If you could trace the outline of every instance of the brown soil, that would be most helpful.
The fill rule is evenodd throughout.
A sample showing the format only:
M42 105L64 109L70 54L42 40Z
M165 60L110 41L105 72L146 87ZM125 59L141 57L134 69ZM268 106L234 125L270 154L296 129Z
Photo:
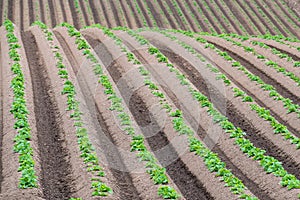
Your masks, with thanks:
M199 16L197 11L196 10L195 6L193 5L192 4L190 1L185 2L188 4L191 10L191 11L196 18L196 19L198 22L201 28L204 32L209 32L209 28L207 26L204 22L202 18L202 17Z
M49 9L51 14L50 15L51 19L51 23L52 27L55 27L56 23L57 25L55 10L53 9L55 9L52 1L53 0L49 1L48 2Z
M256 6L252 5L251 0L249 3L249 0L244 0L244 1L250 8L255 14L258 18L261 23L263 24L264 28L270 32L271 34L275 35L276 33L277 32L273 30L269 23L266 22L255 7ZM266 32L265 30L264 32Z
M77 14L76 7L75 9L75 4L73 0L67 0L69 1L70 9L71 14L72 12L73 23L74 27L78 29L80 28L79 17Z
M241 35L243 34L239 27L238 26L231 18L227 12L228 10L223 7L219 1L220 0L216 0L215 3L216 3L218 7L221 11L222 12L221 15L223 14L228 20L235 30L236 31L230 31L232 32L236 32ZM253 33L251 29L249 27L247 23L241 25L244 25L247 31L252 35L253 35ZM225 0L224 2L226 2ZM237 18L239 18L238 16Z
M212 25L215 24L214 21L211 16L208 12L203 4L198 0L196 0L196 1L198 5L201 9L206 17ZM214 26L214 30L215 29L217 33L221 33L220 27L216 26Z
M174 20L174 16L170 16L170 15L167 10L164 6L162 2L161 1L157 1L167 19L170 24L171 28L175 29L178 28L175 22L173 21L176 20L175 18Z
M198 29L192 18L186 9L185 6L182 1L178 1L178 0L176 1L180 8L183 14L186 19L186 20L189 25L189 29L190 29L195 32L197 32Z
M253 18L253 17L250 13L248 9L243 6L242 2L238 1L234 2L244 11L242 12L245 12L247 16L259 31L261 35L262 34L265 34L266 32L262 27L263 25ZM237 17L243 25L248 23L246 21L243 17L242 16L242 15L237 14L239 13L237 9L239 9L240 8L236 8L231 2L227 1L224 2L228 5L229 5L229 8L233 10L233 12Z
M278 63L279 66L285 68L288 72L292 72L293 73L297 76L300 77L300 72L297 67L294 67L294 65L293 61L287 61L287 59L282 59L278 56L274 54L273 54L271 49L266 49L257 45L252 45L250 41L245 41L241 43L244 44L242 45L248 46L255 49L256 52L262 55L263 55L270 60L274 61L274 62Z
M147 52L147 49L145 49L135 42L127 35L119 34L125 42L139 59L148 69L156 80L158 81L162 88L170 98L177 108L182 109L184 112L187 108L186 105L183 101L187 101L186 97L188 96L188 91L183 89L174 75L172 75L164 65L160 65L156 60L154 56L150 56ZM198 121L192 116L188 115L191 114L188 112L183 115L189 120L195 120L189 123L194 124L193 128L199 132L205 133L205 131L202 127L198 127ZM202 184L204 184L206 189L208 190L205 179L202 178ZM188 162L186 165L191 169L193 165L192 162ZM147 121L147 116L138 116L137 119L146 119ZM211 195L215 197L215 192L208 191ZM223 191L222 194L228 195L228 192ZM196 110L197 104L194 111L199 114L198 109ZM141 126L147 124L147 122L143 122L145 123L141 123ZM161 146L165 146L167 144L161 144ZM204 168L202 171L208 170ZM138 109L143 111L145 109ZM182 93L178 93L179 90ZM184 97L184 100L180 97ZM194 107L191 104L190 107ZM163 147L157 147L159 149ZM211 178L210 181L214 181ZM175 94L172 92L174 90ZM138 99L137 97L133 99ZM138 51L135 49L139 49Z
M238 61L251 72L259 77L266 83L274 86L281 95L292 100L295 104L300 104L300 97L298 93L299 89L295 82L288 77L278 72L274 69L270 67L266 66L264 62L259 60L258 58L250 53L245 52L242 48L234 45L230 42L228 42L220 38L203 37L213 44L222 51L226 51L234 60Z
M279 199L284 198L282 197L280 198L277 196L276 197L266 191L265 190L266 185L264 186L261 185L261 182L257 182L257 179L253 179L253 175L250 175L253 171L249 174L250 170L255 169L254 165L253 165L252 161L239 157L245 165L244 166L246 167L241 167L240 160L237 164L234 159L239 159L235 156L240 156L238 152L234 153L235 158L231 157L233 155L227 150L231 148L231 151L235 151L236 145L234 145L227 142L231 141L224 138L223 137L223 136L227 138L228 136L222 134L220 139L218 140L218 144L222 152L224 152L226 156L228 156L229 160L234 163L234 165L240 169L244 174L256 184L257 184L255 189L251 191L259 197L263 199L275 199L279 198ZM156 35L153 33L146 33L142 35L144 35L150 38L154 37L160 39L156 39L154 40L158 43L153 42L156 44L163 45L169 44L167 45L170 46L171 41L163 37ZM176 50L177 53L181 51L181 55L186 55L187 53L183 52L185 51L179 48L180 47L173 45L172 49ZM189 60L189 62L193 62L196 59L192 59L190 55L189 57L184 56L186 60ZM237 116L231 119L233 123L235 123L239 121L235 121L241 116ZM266 176L264 172L263 171L260 175L256 174L256 177L261 177ZM200 72L206 74L205 77L207 77L207 73L203 71L207 71L209 70L204 68ZM229 98L233 97L233 94L229 94L227 90L226 94ZM204 116L200 122L200 125L205 123L201 123L203 121L207 121ZM225 110L228 112L233 114L235 112L232 110ZM273 179L274 182L276 178L271 176L266 179L268 180L269 178ZM276 185L270 186L272 185L266 186L272 188L277 187ZM167 48L165 47L167 46L159 46L163 49ZM177 63L181 66L185 64L183 63ZM225 147L223 142L225 142L227 146L228 147L224 148ZM171 75L165 75L162 77L168 77ZM258 167L256 173L258 173L260 167ZM189 110L190 114L194 111ZM249 184L249 182L245 182L244 184ZM207 131L207 127L203 129ZM206 81L207 84L211 81ZM236 103L231 104L236 106ZM227 108L231 107L230 106L229 104ZM173 57L169 57L170 60ZM237 104L241 106L241 103ZM240 107L238 110L242 110ZM251 134L249 134L249 137L251 137ZM254 138L255 141L258 138ZM290 195L287 192L286 195ZM250 164L252 167L249 168ZM195 66L197 65L192 64ZM268 181L270 184L271 182ZM242 117L245 118L245 116ZM262 141L261 138L260 141ZM200 81L202 80L197 80ZM225 139L224 141L222 140Z
M37 123L38 138L39 142L39 147L42 169L41 183L43 188L43 192L46 199L69 199L71 196L71 185L69 184L73 180L68 176L71 172L70 165L66 160L68 154L66 150L63 146L64 141L62 135L65 134L59 124L60 119L58 118L57 106L48 92L52 90L49 82L47 81L48 77L42 67L44 62L39 56L38 48L34 37L31 32L25 32L22 39L23 39L27 55L30 69L34 94L35 107L34 111L38 120Z
M89 19L88 14L85 7L85 2L83 1L78 1L79 3L81 12L83 15L85 23L85 25L89 26L90 24L90 23Z
M122 26L122 25L120 18L122 17L118 16L118 9L116 7L114 3L114 1L108 1L110 2L110 6L111 6L114 18L114 19L116 22L116 26Z

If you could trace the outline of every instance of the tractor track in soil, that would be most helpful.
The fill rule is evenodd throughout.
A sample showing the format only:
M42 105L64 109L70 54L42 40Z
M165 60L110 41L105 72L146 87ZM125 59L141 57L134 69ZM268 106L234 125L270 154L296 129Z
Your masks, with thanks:
M241 179L246 186L253 192L256 196L262 199L271 199L263 190L259 188L259 186L246 176L240 169L235 166L220 148L217 144L215 147L214 145L213 151L217 153L219 155L223 162L225 162L227 167L240 179ZM182 58L176 54L170 52L172 52L173 51L166 46L161 46L156 43L153 41L151 41L156 47L160 49L160 50L178 69L183 70L178 66L186 66L187 61L182 63L183 59L184 58ZM192 82L196 82L199 86L200 85L201 89L197 87L201 93L203 90L203 94L207 94L209 93L208 88L204 81L201 79L193 79ZM206 140L211 140L209 136L207 134L204 128L200 125L197 127L193 127L196 131L197 129L197 133L202 139L206 137ZM132 51L142 63L146 66L150 66L147 60L147 58L145 58L136 50ZM166 87L163 87L164 90L172 100L173 101L175 105L179 105L179 100L176 96L176 94L170 94L171 90L165 90ZM192 120L193 116L188 113L184 114L187 115L187 119ZM163 85L165 85L169 84L163 81L159 83ZM131 46L131 49L139 49L139 48ZM126 44L129 45L128 42L125 41Z
M34 96L34 103L35 105L34 110L37 118L38 146L40 153L42 171L41 180L42 189L46 199L69 199L72 193L72 189L70 176L71 172L71 166L67 159L68 153L64 147L64 138L62 129L60 126L60 120L58 116L57 106L53 99L49 93L52 90L50 85L47 74L43 68L43 60L39 56L39 50L33 34L30 31L23 33L22 37L30 69L32 80Z

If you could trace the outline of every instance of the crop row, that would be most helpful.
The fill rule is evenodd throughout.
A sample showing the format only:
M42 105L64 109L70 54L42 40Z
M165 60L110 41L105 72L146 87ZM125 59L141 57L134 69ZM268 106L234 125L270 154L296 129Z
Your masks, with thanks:
M298 77L292 72L287 71L284 67L281 66L277 63L273 61L258 53L257 53L255 49L248 46L242 45L242 43L240 42L238 42L226 36L226 34L220 34L222 35L218 35L217 37L225 39L225 40L230 42L235 45L243 48L245 52L247 52L251 53L257 57L259 59L265 62L266 66L268 66L275 69L278 73L281 73L289 77L299 85L300 85L300 78ZM292 61L290 60L293 59L286 54L283 54L279 51L274 48L273 50L272 48L272 52L277 55L282 59L287 58L288 61ZM296 67L300 66L300 63L298 62L294 62L294 67ZM258 44L262 45L262 43L254 42L255 45ZM263 47L267 49L269 49L268 48L265 44Z
M56 66L58 70L58 75L64 82L63 91L62 89L61 94L67 96L67 109L70 113L70 118L72 118L74 123L74 127L76 127L76 134L78 139L78 143L81 154L80 156L85 164L88 172L90 172L93 176L91 180L92 181L91 186L94 190L92 196L106 196L113 191L105 183L101 182L100 177L106 176L102 168L99 164L99 160L96 154L95 150L90 141L88 135L87 130L88 129L84 128L83 121L81 117L83 113L80 110L79 106L80 102L76 98L76 92L75 87L69 79L69 75L65 65L63 63L63 56L61 55L59 46L55 45L51 42L48 42L53 52L53 54L56 60ZM49 41L53 41L53 33L48 29L46 25L41 22L37 21L32 25L36 25L40 27L44 33L47 40Z
M14 75L13 79L11 81L11 88L13 89L14 99L10 111L13 115L16 120L14 126L18 134L14 138L15 145L13 151L19 154L19 165L18 171L22 173L19 184L19 187L23 189L37 187L37 178L36 173L34 167L35 163L33 159L33 150L30 144L31 134L31 130L30 125L28 119L29 112L26 105L25 94L25 82L24 75L22 71L22 67L20 63L21 57L18 51L21 47L16 36L14 32L14 24L10 20L6 20L4 23L7 33L6 35L9 46L9 57L13 63L11 66L11 70Z
M245 187L241 180L234 176L231 171L226 168L226 164L222 162L218 155L209 150L205 145L194 136L194 132L186 123L181 110L175 109L169 104L165 96L165 94L160 91L158 86L151 80L150 72L143 67L139 67L141 75L144 77L144 82L146 86L150 89L153 95L160 99L161 106L166 112L172 120L174 130L181 135L187 135L191 152L194 152L203 159L207 167L210 172L215 172L218 174L215 176L220 176L221 180L225 182L226 186L229 186L231 191L235 194L240 195L240 198L257 199L244 193ZM128 34L133 36L139 41L141 45L147 45L148 51L151 54L156 56L157 60L161 63L165 63L168 68L173 72L176 73L177 78L181 80L181 84L189 87L190 85L189 81L185 79L184 75L181 74L168 60L157 48L149 44L147 40L138 35L134 31L123 28L116 28L119 30L124 30L128 32ZM191 92L196 96L203 95L193 89ZM127 49L120 42L119 44L122 49ZM134 58L133 63L139 63L139 61Z
M146 165L147 171L153 180L154 184L159 184L161 185L158 190L158 194L164 198L168 198L175 199L179 197L178 193L171 187L166 185L169 183L168 178L165 173L166 169L160 166L158 162L150 151L148 151L144 143L144 137L140 134L135 133L135 129L132 125L132 122L130 117L126 112L122 104L122 98L119 97L114 90L110 80L103 70L97 59L92 51L90 50L91 48L84 39L79 31L78 32L75 28L68 24L65 23L61 25L68 28L69 35L72 37L76 37L76 41L84 41L85 45L78 45L78 50L81 50L86 57L93 63L95 75L99 76L99 81L105 89L105 94L108 95L108 98L111 102L111 106L109 110L117 112L118 120L119 118L122 130L132 137L131 151L137 151L137 157L141 159L141 161L147 161ZM106 34L111 34L108 28L101 27ZM128 59L130 56L128 53Z
M265 151L260 149L256 147L247 139L243 136L247 133L242 132L241 129L237 128L230 122L229 122L227 118L217 111L209 101L207 97L199 93L196 94L192 93L195 98L199 101L202 107L208 107L208 113L213 117L215 122L221 125L221 126L226 132L231 134L231 137L236 139L236 143L240 146L241 151L256 160L260 161L260 164L264 169L267 173L272 173L276 176L282 177L281 185L289 188L287 189L300 188L300 182L295 176L290 174L285 170L280 162L274 158L270 156L265 156ZM176 37L169 35L163 31L159 31L164 35L172 38L172 40L176 40ZM296 144L299 144L299 139L294 137ZM185 35L190 35L190 32L178 31L179 32L183 32L187 34ZM180 76L184 81L185 77ZM285 135L285 132L281 133ZM187 80L182 82L186 82ZM192 92L194 91L189 91Z

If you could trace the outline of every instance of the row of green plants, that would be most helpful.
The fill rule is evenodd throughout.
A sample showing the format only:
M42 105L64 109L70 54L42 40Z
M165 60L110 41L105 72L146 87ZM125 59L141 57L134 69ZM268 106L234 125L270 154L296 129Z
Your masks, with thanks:
M243 48L244 51L253 54L258 59L264 62L266 66L268 66L276 70L277 72L282 74L288 77L296 83L297 83L298 86L300 86L300 77L296 76L294 73L289 71L274 61L269 59L265 56L258 53L257 53L255 49L251 47L243 45L241 42L238 42L233 39L229 37L225 34L218 34L220 35L215 35L215 37L218 37L223 39L227 41L232 43L232 44L237 46Z
M21 59L21 55L19 54L19 50L21 46L18 39L15 34L14 24L10 20L6 19L4 23L7 32L6 35L7 41L9 45L9 52L8 52L11 63L12 63L11 68L13 75L11 82L11 87L13 91L13 101L11 107L10 113L14 116L15 121L14 126L18 134L14 138L14 146L13 151L19 154L19 165L18 172L22 173L21 177L19 181L19 188L25 189L28 188L34 188L38 187L37 182L38 184L36 173L34 168L35 164L33 157L33 150L30 144L31 138L31 130L30 125L28 119L29 112L27 108L25 96L25 78L22 69L23 68L20 63Z
M234 22L234 23L238 24L238 26L243 33L244 34L246 35L249 34L243 25L237 18L238 17L234 15L232 11L226 4L223 0L220 0L221 6L228 10L228 13L230 17ZM247 21L251 23L249 24L253 27L254 31L260 32L257 29L257 27L253 25L252 21L250 20ZM233 2L233 4L236 4L236 2ZM211 0L212 4L214 2ZM243 11L241 10L240 10L241 12ZM245 15L244 15L244 16L248 17Z
M69 75L66 67L64 63L60 48L52 42L48 42L51 48L56 61L55 65L57 66L58 72L59 77L64 81L63 88L61 94L67 96L67 110L70 114L69 116L73 121L73 125L76 129L77 140L81 154L80 157L82 158L88 172L92 174L91 182L91 187L93 190L92 196L106 196L113 193L112 189L105 184L101 181L101 177L105 176L103 169L99 163L99 159L96 153L95 149L89 139L88 132L86 128L84 128L84 123L82 117L83 114L80 110L79 106L80 102L76 99L76 89L73 83L69 79ZM39 27L43 32L45 36L48 41L53 41L53 34L46 25L39 21L37 21L32 24Z
M143 26L146 26L147 28L148 24L144 15L140 7L139 6L139 5L137 1L138 0L134 0L134 4L138 14L140 17L141 20L142 18Z
M217 24L220 29L222 33L226 33L227 32L222 25L215 15L213 13L210 7L207 3L206 1L202 1L203 4L205 8L209 13L210 17L211 15L213 19L215 24Z
M300 67L300 61L295 61L292 57L291 58L288 54L284 53L281 51L275 48L271 48L271 47L262 42L257 41L253 40L252 42L251 40L251 44L255 45L255 46L257 45L263 48L268 49L273 53L271 54L277 55L279 58L284 59L288 62L292 62L294 67Z
M179 5L176 0L172 0L172 4L176 10L176 11L184 25L189 26L189 25L185 16Z
M148 2L145 0L143 0L143 2L146 8L147 13L150 18L153 25L153 27L158 27L156 21L155 17L153 15L149 6L148 7Z
M240 62L234 60L225 52L223 52L218 49L212 44L208 42L204 39L198 36L197 40L202 43L205 44L205 48L209 48L216 51L220 56L224 57L227 61L232 63L232 67L236 68L241 71L252 81L256 82L263 90L268 92L270 97L272 97L274 100L283 102L284 106L287 110L287 113L297 113L297 114L300 119L300 106L297 104L293 103L293 101L288 98L285 98L279 94L275 88L271 85L267 84L257 76L253 74L249 71L243 66L242 66ZM235 43L238 45L238 42ZM250 51L250 49L247 50Z
M281 0L277 1L278 4L282 4L284 8L288 11L293 18L299 22L300 20L300 18L294 13L296 12L292 10L289 6L288 4L287 6L287 2L283 0Z
M78 44L78 50L81 50L83 54L92 64L95 75L99 77L99 82L105 89L105 94L109 97L107 97L111 102L111 107L108 109L116 112L122 128L125 133L131 136L132 140L131 144L131 151L137 151L137 157L142 161L146 162L147 173L148 173L155 184L159 184L158 195L166 199L176 199L180 196L175 189L168 185L170 181L169 180L166 174L166 169L160 166L157 160L151 152L147 148L145 144L145 139L142 134L137 134L132 124L132 120L125 110L123 105L122 100L115 91L109 79L108 75L106 75L97 58L92 51L90 46L85 40L82 36L83 35L72 26L63 22L62 26L67 27L70 37L76 37L76 41L85 41L86 45L83 47ZM102 29L105 34L116 39L112 34L108 28L105 28L99 25L100 26L92 26ZM126 53L128 60L132 60L132 56L130 53ZM116 43L120 44L121 40L117 40Z
M281 13L279 12L277 12L277 14L271 16L274 18L274 19L278 24L285 32L287 34L292 37L298 37L292 33L289 29L289 26L285 26L284 22L282 20L284 19L280 19ZM267 11L267 12L271 13L275 13L275 9L273 10L272 6L270 4L274 5L274 4L278 5L275 3L270 2L270 3L262 1L263 2L260 2L262 5Z
M274 23L272 23L271 19L268 17L261 7L256 1L251 1L251 2L258 12L258 13L262 18L263 16L264 21L271 26L272 30L273 30L277 33L275 34L281 34L280 29L279 31L278 27L276 27Z
M265 155L266 151L254 146L251 141L245 138L246 133L239 128L234 126L229 120L216 109L214 108L213 104L209 101L207 97L196 90L189 86L188 86L190 92L196 100L200 103L201 107L206 107L208 108L207 112L213 117L213 121L221 126L226 133L230 133L230 137L235 139L235 144L239 145L242 152L246 154L253 159L259 161L259 163L264 169L267 173L271 173L278 177L281 177L281 181L280 183L283 187L287 187L289 189L300 188L300 182L294 175L290 174L285 170L280 162L274 158L270 156ZM173 68L172 64L167 63L167 67L169 67L170 71L176 73L177 78L179 76L184 77L185 82L190 83L179 70ZM190 32L188 32L177 30L173 30L176 32L187 33L187 35L190 35ZM160 30L161 33L167 36L168 34L165 33L165 31ZM181 84L185 83L181 79ZM159 50L156 51L159 52Z
M198 4L197 1L193 0L192 2L195 7L197 11L201 16L201 18L202 18L204 22L207 26L211 33L216 33L216 31L213 25L212 25L204 14L202 10Z
M210 172L215 172L217 177L220 177L220 180L225 182L225 186L230 187L230 189L233 193L238 195L242 199L256 199L258 198L245 194L246 188L242 181L235 176L231 171L226 168L226 164L222 162L218 155L214 153L209 149L200 141L196 138L193 130L187 125L183 116L182 111L172 107L166 98L165 94L162 92L160 90L156 83L151 80L150 72L146 69L140 65L139 69L140 73L144 78L144 84L150 89L151 93L159 99L161 106L172 120L174 130L181 135L187 135L189 143L190 151L201 157L204 160L205 164ZM153 46L149 45L148 41L140 35L138 35L135 31L120 27L116 29L118 29L119 30L127 31L128 34L132 36L142 45L147 45L148 51L150 54L155 56L160 63L165 63L170 70L172 72L176 73L177 78L179 79L182 85L187 86L192 93L196 96L201 95L201 94L192 88L190 83L180 71L174 67L162 53L158 49ZM133 64L140 61L135 58L135 61L132 61Z

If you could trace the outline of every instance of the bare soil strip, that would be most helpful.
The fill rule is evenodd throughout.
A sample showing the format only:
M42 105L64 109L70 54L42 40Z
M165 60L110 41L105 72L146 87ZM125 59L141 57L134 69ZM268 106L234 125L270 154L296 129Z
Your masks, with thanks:
M69 45L63 36L57 31L55 31L56 36L61 44L66 55L70 63L73 68L74 72L79 80L79 85L83 94L85 102L87 103L87 108L91 114L95 113L96 122L94 124L95 126L100 125L100 129L104 132L105 138L107 138L107 142L102 139L102 145L107 146L109 145L110 149L108 148L103 148L108 164L109 169L114 177L115 181L114 185L116 185L118 193L122 198L129 199L140 199L139 194L141 191L138 192L134 186L132 177L130 175L129 170L127 170L122 157L119 151L118 144L128 142L126 147L131 147L127 137L126 141L123 134L117 129L113 129L114 126L112 122L108 122L114 118L110 111L103 107L104 99L106 99L105 95L96 94L93 93L94 88L90 88L90 87L83 77L82 70L79 74L80 67L80 63L78 63L78 59L74 53L74 49L71 49ZM97 97L103 99L102 101L95 99ZM97 91L98 92L104 94L103 91ZM98 87L95 84L94 87ZM150 182L149 180L144 182ZM108 103L104 103L107 105Z
M276 3L281 9L285 14L285 15L289 17L289 19L291 19L296 25L300 26L300 22L298 21L293 17L291 15L283 6L280 1L274 1L274 3Z
M95 6L94 0L89 0L89 2L93 15L93 16L95 23L101 23L98 12L97 13L97 8Z
M124 1L119 1L119 3L121 6L121 8L125 16L126 22L128 27L133 28L131 29L135 29L137 27L133 26L133 20L130 16L130 14L126 7L126 5Z
M54 27L55 27L57 23L56 18L55 7L54 9L53 1L51 0L48 1L49 8L51 15L50 13L51 17L50 15L51 19L51 26Z
M198 13L195 9L194 5L191 3L193 2L187 1L186 2L190 8L191 11L196 18L196 19L200 25L202 29L202 31L206 32L210 32L209 28L207 26L203 21L202 17L199 17Z
M247 60L249 57L247 59L239 53L243 53L243 52L242 48L240 52L238 52L236 50L232 50L236 47L235 46L229 47L225 45L226 41L223 42L225 43L220 43L220 41L214 39L214 40L209 39L209 42L213 44L218 48L223 51L225 51L234 59L239 62L254 74L258 76L266 83L274 86L277 90L283 97L291 99L291 100L295 102L293 103L300 104L300 98L298 94L294 91L298 87L294 84L292 82L289 78L281 74L270 68L268 72L270 73L266 74L265 70L256 63L254 63L256 59L255 59L251 61ZM281 79L273 77L278 76L276 75L281 76ZM290 82L289 87L287 86L288 82ZM291 89L292 85L295 88ZM286 80L284 81L284 83L282 79ZM251 56L249 52L249 56Z
M108 1L110 2L110 6L112 9L113 14L114 18L115 22L116 20L116 25L118 26L122 26L121 19L120 21L121 17L120 15L119 17L118 13L121 15L121 13L119 13L117 8L116 8L115 4L113 0L110 0L112 1Z
M193 20L188 11L186 9L184 4L183 6L183 2L179 0L176 0L181 10L184 15L184 16L189 24L189 25L192 29L192 31L197 32L198 29Z
M163 28L165 26L162 19L163 17L158 11L158 9L154 7L154 6L152 1L147 1L145 2L150 9L151 12L153 16L155 21L156 21L157 26Z
M3 1L0 1L0 24L2 27L3 21L2 23L3 11ZM21 0L21 1L22 1L23 0Z
M161 1L157 1L159 5L164 13L164 14L168 20L171 26L171 28L176 29L177 27L177 26L168 12L167 9L166 9Z
M39 0L40 11L40 15L41 21L46 23L45 18L46 18L45 15L44 8L44 4L42 0ZM23 30L22 28L21 30Z
M12 21L14 21L15 16L14 15L14 9L13 9L15 1L8 0L8 8L7 6L8 12L8 17L7 15L8 19L10 19Z
M80 9L83 15L85 23L84 25L88 26L89 24L90 26L90 21L88 15L88 14L85 7L85 3L86 2L82 1L79 0Z
M31 25L35 20L34 9L32 0L28 0L29 15L29 24Z
M129 85L118 86L124 99L130 90L132 94L130 101L126 102L137 123L141 128L151 124L151 129L143 129L143 133L152 150L162 165L166 167L168 175L169 175L180 190L185 198L190 199L200 198L201 199L212 199L209 193L207 193L201 182L191 173L186 165L179 156L170 141L169 137L167 135L171 132L175 133L169 128L160 127L154 114L149 110L151 105L157 100L153 100L154 96L144 87L135 88ZM132 68L125 62L115 62L112 64L109 62L106 68L112 77L115 83L118 83L120 79L125 75L128 68ZM166 147L167 144L167 151L170 158L179 158L171 163L166 163L165 157L161 154L159 154L157 150L162 149L162 147ZM112 52L103 48L99 51L97 53L100 59L107 60L107 58ZM88 39L95 47L102 42L98 39L93 39L95 40ZM153 128L156 130L161 130L153 137ZM127 85L130 81L129 79L123 83ZM141 76L135 78L140 78Z
M172 16L174 17L181 28L181 29L188 30L188 27L185 26L188 26L184 24L180 16L179 16L177 11L172 1L173 0L166 0L166 2L172 11L172 14L170 12L169 15L174 15Z
M225 9L221 4L219 1L220 0L216 0L215 2L221 11L224 16L228 19L230 23L238 34L242 35L243 33L236 23L233 20L229 15ZM247 23L246 24L242 24L245 28L249 34L253 35L254 34L250 28L249 27ZM237 18L239 18L238 15ZM224 2L226 2L225 0Z
M116 24L113 22L113 18L111 18L109 12L110 12L104 1L100 1L101 6L103 11L104 12L99 14L104 14L107 24L107 27L113 27L113 24Z
M142 27L142 23L143 24L136 10L135 11L134 2L133 4L130 0L126 0L127 4L127 6L128 4L134 16L135 22L136 20L137 27Z
M65 14L69 11L66 10L64 4L66 3L63 1L58 1L60 2L61 12L62 10L63 19L62 19L65 23L67 20L67 15Z
M214 6L212 5L210 1L206 0L205 1L209 7L210 7L213 14L217 19L217 20L220 24L225 30L228 34L229 33L233 31L228 26L224 20L221 16L220 17L217 11L216 11Z
M160 64L156 63L154 64L150 58L151 56L144 52L147 50L134 51L134 52L142 62L146 66L148 66L151 73L156 79L160 84L166 86L162 89L167 93L174 103L178 102L180 105L184 113L184 115L189 122L194 125L193 127L201 137L202 139L206 138L206 141L209 137L205 128L206 127L202 127L201 123L197 122L195 115L190 113L187 104L186 106L187 101L185 99L186 95L181 95L177 93L170 95L169 91L175 91L174 88L176 87L181 88L180 92L184 89L180 84L174 85L179 80L171 80L171 73L167 72L168 69L162 70L163 66L156 66ZM219 147L216 145L213 150L219 154L219 153L224 156L221 156L223 162L228 163L227 167L232 170L233 173L236 174L251 191L255 191L255 195L263 199L270 199L267 194L260 189L259 186L242 173L242 171L235 166ZM177 66L175 67L182 66L187 66L188 61L182 62L184 60L178 55L173 53L171 49L165 44L159 45L154 41L150 41L154 43L152 44L158 45L161 50L170 60L176 62L171 62ZM205 81L201 80L197 80L200 85L205 88L205 93L208 93L208 89L206 86L210 87ZM197 109L199 108L194 108L196 113L201 111ZM132 49L142 49L136 46ZM168 77L168 81L163 81L166 79L163 77ZM148 63L153 63L153 68L152 65ZM167 92L165 88L168 88ZM191 122L195 121L196 123Z
M148 27L152 27L154 26L152 22L152 20L149 15L148 12L144 6L144 2L143 4L142 0L137 0L138 6L140 7L141 11L142 12L144 17L145 17Z
M79 17L77 14L76 8L75 7L74 2L73 0L69 0L70 10L72 14L73 21L75 28L79 29L80 28Z
M262 10L271 21L280 31L281 33L282 34L287 37L289 36L289 34L285 32L285 31L279 24L276 20L276 19L273 18L270 14L265 8L259 1L255 0L255 1L257 4Z
M229 143L230 140L224 139L230 136L223 132L217 142L217 143L224 155L228 156L229 160L245 174L252 182L244 182L249 189L253 185L255 189L251 191L261 199L280 199L283 197L274 196L272 193L265 190L266 185L262 184L259 180L258 182L256 178L260 177L270 183L272 185L266 186L272 190L278 183L273 184L271 180L272 178L274 182L277 178L268 175L264 172L259 172L261 171L260 166L254 167L257 163L251 159L243 155L238 149L234 154L230 153L236 148L235 142ZM151 43L152 42L160 47L162 50L166 50L166 52L171 52L175 49L178 55L176 56L180 58L179 54L184 56L185 60L188 60L192 62L195 67L195 59L190 56L187 56L188 52L184 50L172 45L172 49L173 50L168 49L172 42L163 37L159 37L159 36L152 33L148 33L146 37L152 37ZM215 79L208 77L209 69L206 69L204 63L200 70L200 63L197 63L198 69L206 76L202 75L208 80L205 81L210 89L210 95L215 94L214 92L217 90L213 85L218 84ZM199 123L203 125L204 130L207 130L207 124L202 121L207 121L209 117L207 118L208 115L203 114ZM257 172L252 171L254 174L257 173L255 179L249 172L256 168ZM172 91L172 86L174 83L168 85L168 84L171 81L165 82ZM232 98L234 94L230 94L226 92L227 97ZM182 66L186 65L186 63L180 63L175 67ZM161 77L168 77L171 75L163 74L162 73ZM289 195L289 192L286 188L285 195ZM225 110L227 111L232 114L234 112L231 110ZM158 42L155 42L156 38L160 38ZM241 162L245 164L243 168L241 165ZM171 53L169 59L172 59L173 54L172 56ZM188 110L192 114L194 111ZM186 102L181 101L182 105ZM218 99L222 98L221 96L216 98ZM240 161L235 162L237 158ZM248 184L252 185L249 188ZM176 93L177 96L181 96L180 95ZM248 166L253 165L252 168ZM281 186L277 187L277 188L281 188ZM190 109L195 109L194 107ZM158 71L160 68L157 68ZM197 81L204 82L199 80ZM216 82L215 84L212 81ZM234 155L234 158L231 156ZM260 174L259 176L258 171Z
M196 0L196 1L198 5L201 9L206 17L212 25L215 24L215 23L211 16L207 11L203 4L198 0ZM214 26L214 28L216 31L216 32L220 34L222 32L218 26Z
M277 1L272 2L268 1L264 1L264 2L270 9L272 13L276 13L278 18L282 23L293 35L288 34L290 35L289 36L289 37L293 36L297 36L299 39L299 31L297 32L286 19L286 18L282 16L284 14L277 12L279 11L275 8L274 3L275 5ZM282 28L278 23L278 28L282 29ZM271 18L271 14L269 14L270 16Z
M276 31L274 31L272 27L267 23L256 9L252 4L252 3L247 0L243 0L245 4L247 4L250 8L255 14L258 18L261 23L263 24L264 28L265 28L264 33L266 32L266 28L271 34L275 35L277 34ZM248 15L248 16L252 16L250 15L252 14ZM244 10L246 10L245 8ZM254 22L255 24L255 21Z
M1 188L3 178L2 175L2 151L3 133L4 135L3 130L3 67L2 65L3 53L1 49L1 39L0 41L0 148L1 146L0 151L0 193L1 195L1 191L2 187ZM0 6L1 8L1 4ZM1 17L1 13L0 15Z
M71 169L70 163L67 161L68 153L64 147L64 139L62 136L62 130L59 124L59 118L57 115L57 106L49 93L51 87L49 84L47 76L43 68L43 61L41 57L39 57L39 51L34 37L31 32L27 32L22 35L26 52L28 59L32 80L34 96L34 102L35 106L34 109L37 119L38 119L37 124L38 138L40 155L42 170L41 184L43 188L43 192L46 199L67 199L71 197L72 190L70 185L72 181L69 176Z
M251 14L248 9L243 6L242 2L238 1L235 2L238 7L237 9L236 5L235 7L231 1L224 1L233 12L233 14L237 16L238 20L244 25L246 25L246 27L250 28L247 24L248 24L246 20L243 16L243 14L238 14L240 13L239 10L240 9L244 12L251 21L259 31L260 32L255 34L264 34L265 32L264 28L263 28L261 23L257 22L257 20L255 20Z

